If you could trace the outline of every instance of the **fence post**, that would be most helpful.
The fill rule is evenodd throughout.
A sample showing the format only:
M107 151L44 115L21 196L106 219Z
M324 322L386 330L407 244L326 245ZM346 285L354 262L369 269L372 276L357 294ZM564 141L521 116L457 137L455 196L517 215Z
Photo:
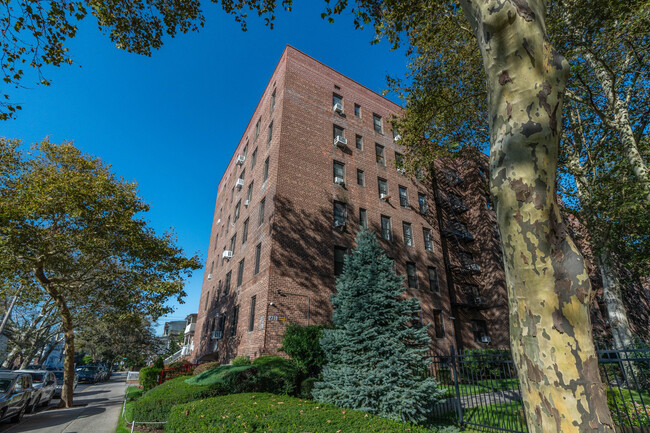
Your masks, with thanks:
M450 348L450 355L453 372L454 382L457 404L458 422L463 430L463 415L461 399L459 383L459 369L457 369L456 364L457 358L454 346L452 345Z

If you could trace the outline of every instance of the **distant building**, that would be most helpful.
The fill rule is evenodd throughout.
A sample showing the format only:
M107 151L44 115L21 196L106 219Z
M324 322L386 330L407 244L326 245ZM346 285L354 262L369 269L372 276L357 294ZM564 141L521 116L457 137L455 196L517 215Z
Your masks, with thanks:
M179 321L170 321L164 323L163 334L161 340L164 349L169 349L172 341L178 340L179 336L184 333L185 325L185 320Z

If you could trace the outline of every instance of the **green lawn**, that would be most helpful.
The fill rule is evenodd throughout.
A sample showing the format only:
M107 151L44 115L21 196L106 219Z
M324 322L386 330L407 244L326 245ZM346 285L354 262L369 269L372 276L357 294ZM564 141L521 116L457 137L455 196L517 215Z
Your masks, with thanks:
M134 402L142 396L143 391L138 388L138 386L133 385L128 387L127 386L126 395L127 399L125 411L125 417L122 416L122 410L120 412L116 433L130 433L131 431L130 427L127 427L127 420L131 420Z

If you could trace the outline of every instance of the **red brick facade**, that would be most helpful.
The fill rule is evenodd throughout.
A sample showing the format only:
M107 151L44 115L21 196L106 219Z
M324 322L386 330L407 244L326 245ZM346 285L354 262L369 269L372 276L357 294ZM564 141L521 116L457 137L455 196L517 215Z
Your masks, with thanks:
M479 154L434 167L435 179L421 182L397 170L395 162L401 150L394 140L390 119L402 111L399 106L297 50L287 46L221 180L215 210L195 336L195 361L214 359L226 362L238 355L257 356L277 353L286 323L330 323L332 310L329 298L335 287L335 254L353 247L354 234L360 227L360 211L365 210L368 226L382 238L382 218L390 218L391 240L380 241L409 286L406 294L419 297L422 307L422 320L429 323L434 350L447 351L449 347L508 347L508 306L495 216L487 199L487 157ZM388 197L380 198L379 179L386 181ZM221 258L233 245L234 251L231 259ZM347 143L334 144L336 135L346 138ZM409 265L417 278L407 278ZM420 195L425 199L427 209L421 209ZM377 145L383 150L383 159L377 156ZM425 241L425 230L430 230L430 243ZM359 170L363 171L363 185L359 184ZM346 224L335 227L336 219ZM333 109L336 101L342 110Z

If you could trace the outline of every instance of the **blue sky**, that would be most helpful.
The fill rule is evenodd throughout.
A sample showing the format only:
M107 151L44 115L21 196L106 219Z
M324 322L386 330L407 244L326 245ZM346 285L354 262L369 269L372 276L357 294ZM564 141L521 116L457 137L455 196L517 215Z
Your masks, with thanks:
M174 226L178 241L187 254L199 253L203 263L208 245L218 183L285 46L290 44L377 92L386 88L385 74L403 76L406 62L403 52L391 52L387 43L372 45L373 32L354 30L351 15L342 15L332 25L319 18L325 2L298 2L290 13L278 12L274 30L269 30L257 16L249 18L248 31L243 33L233 18L211 3L206 5L206 25L201 31L166 40L165 45L150 57L137 56L118 50L97 29L93 16L84 20L76 37L69 45L75 65L44 69L45 75L52 83L51 87L33 86L26 80L27 89L10 89L13 100L22 103L23 109L15 120L0 123L0 136L24 139L26 145L49 136L52 141L72 140L82 151L98 156L111 165L118 175L139 184L140 193L151 206L147 219L159 233ZM198 309L203 273L202 269L196 271L187 284L185 304L177 305L175 314L160 320L179 320Z

